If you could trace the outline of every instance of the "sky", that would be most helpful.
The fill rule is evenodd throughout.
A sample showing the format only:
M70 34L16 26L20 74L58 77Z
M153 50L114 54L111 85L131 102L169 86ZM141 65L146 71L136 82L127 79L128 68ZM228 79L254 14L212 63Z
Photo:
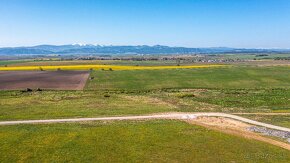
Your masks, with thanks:
M248 48L290 48L290 0L0 0L0 47L30 46L42 44L52 44L57 45L77 43L88 44L111 45L160 45L194 47L225 47Z

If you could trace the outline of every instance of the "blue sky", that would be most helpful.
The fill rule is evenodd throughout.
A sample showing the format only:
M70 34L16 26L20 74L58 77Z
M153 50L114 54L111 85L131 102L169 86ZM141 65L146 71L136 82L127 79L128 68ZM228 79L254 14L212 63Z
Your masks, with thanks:
M216 47L220 46L254 48L290 48L290 0L0 0L0 46L26 46L42 44L60 44L83 43L107 45L151 45L162 44L160 45L195 47Z

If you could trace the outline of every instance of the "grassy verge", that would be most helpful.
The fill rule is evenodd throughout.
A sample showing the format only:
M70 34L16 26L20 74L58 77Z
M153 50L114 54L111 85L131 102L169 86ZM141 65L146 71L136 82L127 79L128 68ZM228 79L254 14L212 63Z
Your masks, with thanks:
M205 90L195 90L178 93L177 97L198 102L221 106L219 107L231 109L234 113L234 111L241 112L290 112L290 105L289 101L290 97L290 89L262 89L252 90L242 89L236 90L238 89L232 90L225 89L213 90L209 90L203 89Z
M4 91L0 92L0 120L40 119L60 118L83 117L115 116L119 115L133 115L148 114L164 112L224 112L228 113L245 112L289 112L290 105L287 100L290 98L290 90L284 90L215 90L199 89L181 90L171 90L143 92L109 91L49 91L22 93L19 91Z
M239 115L250 119L256 120L258 121L267 123L280 126L290 128L290 115Z
M0 120L27 119L43 119L54 118L77 117L90 117L103 116L126 115L130 115L145 114L172 111L171 107L165 104L161 104L157 103L153 100L141 99L138 102L125 95L109 94L104 92L80 91L50 91L26 93L22 93L19 91L5 91L0 93Z
M0 129L0 162L83 162L166 162L262 162L286 162L290 160L290 155L289 151L264 143L225 134L200 127L177 121L163 121L143 121L137 123L132 121L116 122L106 122L62 124L38 125L2 126Z

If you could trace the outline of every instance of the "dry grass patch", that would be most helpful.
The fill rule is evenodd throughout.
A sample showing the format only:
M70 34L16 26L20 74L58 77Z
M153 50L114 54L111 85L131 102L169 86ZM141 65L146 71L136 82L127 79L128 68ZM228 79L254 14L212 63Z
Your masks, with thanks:
M140 102L148 104L158 105L165 106L172 108L177 108L177 106L172 104L168 102L155 97L144 96L134 95L136 96L131 95L131 96L129 95L125 95L127 96L119 96L124 98L130 100L132 100L134 102Z

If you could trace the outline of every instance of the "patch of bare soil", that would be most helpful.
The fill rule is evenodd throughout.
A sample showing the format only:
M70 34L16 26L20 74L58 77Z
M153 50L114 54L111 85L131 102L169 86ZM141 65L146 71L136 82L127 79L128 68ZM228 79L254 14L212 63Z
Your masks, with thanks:
M290 144L271 139L272 138L265 137L257 133L252 132L246 129L252 126L251 125L238 121L226 118L216 117L197 117L196 119L188 120L186 121L189 123L198 125L211 129L225 133L237 136L240 136L248 139L252 139L268 143L285 149L290 150Z
M87 71L4 71L0 72L0 90L22 90L28 88L35 89L39 88L43 89L62 90L82 90L84 87L89 76L89 72Z
M203 93L208 91L208 89L181 89L180 92L189 92L192 93L190 92L197 94Z

